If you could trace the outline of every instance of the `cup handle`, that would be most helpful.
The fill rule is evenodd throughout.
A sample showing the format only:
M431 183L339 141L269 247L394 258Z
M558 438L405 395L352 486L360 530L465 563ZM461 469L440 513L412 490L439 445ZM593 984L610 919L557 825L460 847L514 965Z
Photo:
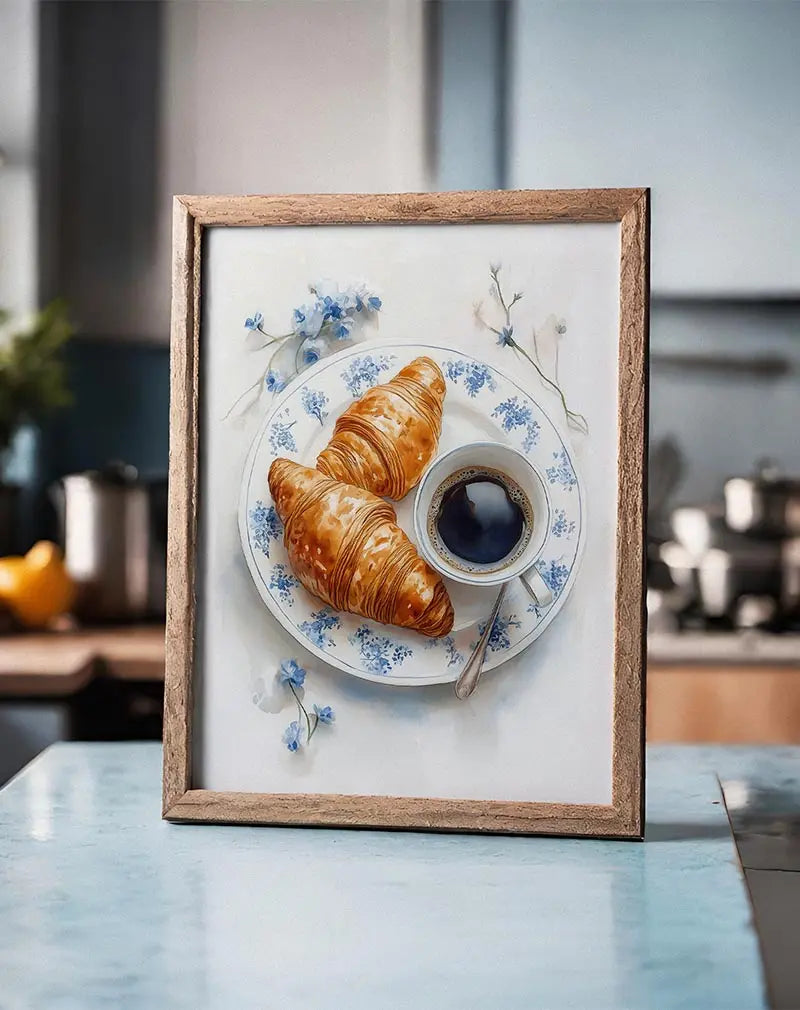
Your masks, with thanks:
M542 607L547 607L553 602L553 593L535 566L533 566L526 571L520 574L520 578L523 583L535 602Z

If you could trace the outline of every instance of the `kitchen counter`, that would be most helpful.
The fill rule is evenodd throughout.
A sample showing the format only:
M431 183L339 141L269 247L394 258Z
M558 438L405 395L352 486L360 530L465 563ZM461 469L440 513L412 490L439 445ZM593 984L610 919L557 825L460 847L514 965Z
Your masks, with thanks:
M652 742L800 743L800 635L682 632L678 634L650 634L648 646L648 675L647 736ZM164 626L132 626L77 631L11 635L0 638L0 700L29 699L68 699L84 690L97 677L136 681L162 681L164 676Z
M753 665L770 666L782 665L800 667L800 634L792 633L776 634L755 630L741 631L711 631L651 632L648 636L648 663L675 664Z
M0 636L0 698L31 697L65 697L76 693L86 687L95 676L102 675L124 680L164 680L164 626L157 625L135 625L68 631L37 632Z
M764 749L664 747L649 749L646 843L360 831L171 825L160 820L160 746L152 744L59 744L45 751L0 793L0 973L5 1004L10 1007L158 1007L171 1010L283 1007L467 1010L565 1007L742 1010L766 1006L757 938L717 779L731 766L739 787ZM800 749L781 751L796 778Z

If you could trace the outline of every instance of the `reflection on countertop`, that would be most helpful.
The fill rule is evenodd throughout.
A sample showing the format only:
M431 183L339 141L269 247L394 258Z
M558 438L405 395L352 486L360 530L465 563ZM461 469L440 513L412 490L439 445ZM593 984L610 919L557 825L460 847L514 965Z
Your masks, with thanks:
M161 750L156 744L62 744L47 751L0 794L0 866L13 867L0 890L0 968L12 966L3 992L7 1006L65 1005L78 992L83 1010L108 1006L109 979L123 979L127 1004L187 1010L192 1007L264 1006L310 1006L323 1010L387 1007L607 1007L765 1010L759 952L716 775L726 772L726 750L711 748L650 748L647 765L647 841L643 843L590 840L318 829L175 825L159 821ZM285 910L302 908L302 944Z

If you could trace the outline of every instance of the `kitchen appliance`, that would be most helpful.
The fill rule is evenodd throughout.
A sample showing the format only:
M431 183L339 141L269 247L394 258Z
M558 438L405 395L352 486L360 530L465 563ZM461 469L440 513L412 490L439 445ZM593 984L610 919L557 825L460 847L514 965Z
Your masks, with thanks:
M739 598L749 596L770 597L777 600L781 590L780 546L774 544L741 538L735 547L709 549L698 562L698 575L700 602L706 616L714 618L726 616L733 618Z
M746 595L739 598L736 605L734 620L736 627L740 629L756 629L769 627L775 619L778 609L778 603L773 596Z
M729 532L725 524L723 506L716 504L699 506L684 506L674 509L670 517L670 525L674 539L687 553L692 562L699 560L707 550L724 544L725 536Z
M791 630L800 622L800 479L783 476L774 464L764 459L757 465L754 477L730 477L724 484L724 501L702 505L688 505L673 509L669 522L673 540L651 544L651 550L668 571L671 586L668 593L657 579L654 565L650 565L648 586L662 591L661 606L672 606L683 627L706 624L745 628L768 627L772 630Z
M112 463L102 469L67 475L51 486L51 496L58 510L67 569L78 587L74 613L85 622L125 621L163 617L165 610L166 571L166 527L167 521L166 478L141 479L135 467L120 463Z
M671 600L674 608L679 611L684 609L696 601L699 593L697 571L697 559L680 543L669 541L658 546L658 559L667 569L670 582ZM657 569L653 565L653 578L648 580L648 585L666 592L667 587L662 584Z
M763 460L758 463L755 475L748 477L733 477L727 480L724 487L725 517L728 526L735 531L767 537L784 538L800 535L800 480L781 475L779 468L770 460Z

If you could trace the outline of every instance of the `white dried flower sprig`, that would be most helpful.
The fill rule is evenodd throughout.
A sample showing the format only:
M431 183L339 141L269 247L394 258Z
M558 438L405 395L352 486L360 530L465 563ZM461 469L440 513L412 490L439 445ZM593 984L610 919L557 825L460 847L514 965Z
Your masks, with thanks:
M558 360L556 351L556 371L555 378L550 378L543 370L539 357L535 329L533 331L534 353L535 357L528 353L515 338L511 310L523 297L523 292L514 292L511 298L507 300L503 292L499 277L501 270L501 264L490 264L489 271L491 281L490 292L503 314L503 322L498 326L493 326L483 314L483 302L477 302L473 307L473 316L478 326L495 334L499 345L510 347L527 359L534 367L542 381L560 397L568 425L576 430L588 435L588 423L583 415L570 409L567 404L565 396L558 383L557 364ZM566 324L562 318L556 324L556 332L560 336L566 332Z

